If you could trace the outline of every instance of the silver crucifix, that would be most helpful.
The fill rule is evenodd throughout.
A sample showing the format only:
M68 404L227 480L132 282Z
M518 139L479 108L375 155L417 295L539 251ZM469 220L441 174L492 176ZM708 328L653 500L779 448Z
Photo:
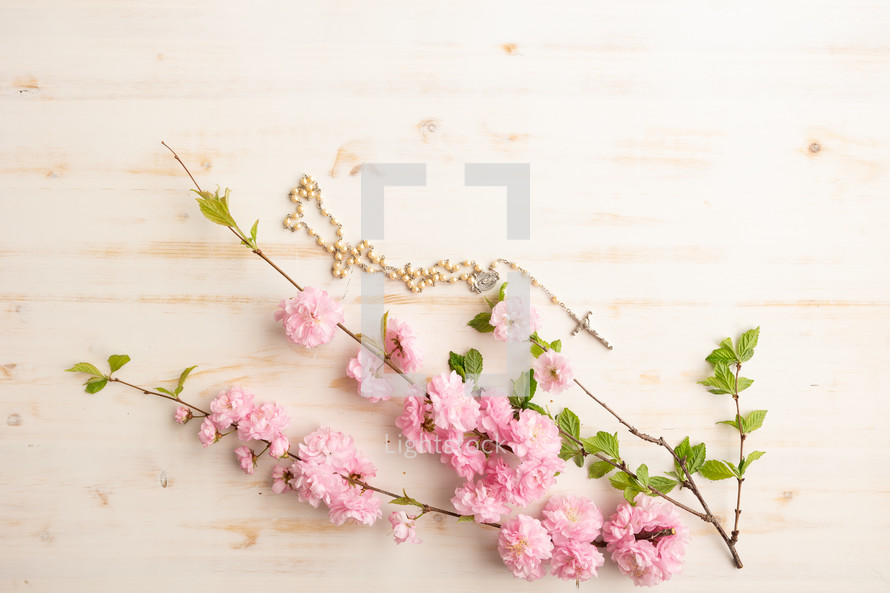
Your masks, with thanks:
M582 329L585 330L610 350L614 349L611 344L597 333L597 331L590 326L590 320L592 316L592 311L587 312L583 319L578 318L573 312L569 311L569 314L578 324L571 334L573 336L578 334Z

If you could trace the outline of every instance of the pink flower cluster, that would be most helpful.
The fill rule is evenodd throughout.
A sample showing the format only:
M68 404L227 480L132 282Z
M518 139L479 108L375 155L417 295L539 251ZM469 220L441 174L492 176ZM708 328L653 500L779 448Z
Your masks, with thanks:
M282 300L274 315L275 320L281 322L290 341L294 343L308 348L312 348L330 342L333 338L338 323L345 322L342 306L331 298L326 291L311 287L307 287L295 297Z
M494 329L494 336L497 340L507 342L519 342L528 339L530 335L537 331L540 326L540 315L536 308L532 306L520 297L509 297L495 305L492 310L490 322Z
M254 404L254 395L238 387L234 387L219 394L210 404L211 414L204 419L199 432L199 439L205 447L218 441L228 429L236 430L238 438L245 443L254 440L264 441L268 444L271 456L280 458L286 455L289 447L289 442L284 433L289 421L286 411L278 405L273 403ZM182 414L177 410L176 418L179 422ZM243 460L245 455L239 454L239 460Z
M623 574L631 577L637 586L652 586L668 580L681 570L689 535L688 529L683 525L675 508L665 503L640 494L635 498L635 506L624 502L603 527L603 537L607 544L607 549ZM665 531L669 534L650 539L646 537Z
M482 390L480 397L473 396L473 382L464 383L455 371L434 376L427 385L425 397L421 388L415 388L405 399L402 415L396 420L396 424L416 451L423 453L438 453L442 462L450 465L467 482L456 490L451 502L462 515L473 515L475 522L495 522L510 511L510 505L525 506L541 497L555 481L555 475L563 469L564 461L558 457L561 445L558 428L551 419L532 410L521 410L516 418L507 397L496 389Z
M516 577L531 581L546 575L548 559L552 574L564 580L584 581L596 576L598 568L604 564L604 557L593 543L600 533L603 522L603 517L596 505L589 499L572 496L554 496L543 509L544 521L520 514L502 525L498 541L498 550L503 560Z
M369 459L356 450L352 437L323 426L303 439L299 446L299 457L290 467L277 466L273 472L273 491L277 493L295 490L301 502L307 502L315 508L323 502L328 508L331 522L339 526L349 521L372 526L381 515L381 498L371 490L365 490L353 482L357 480L363 481L376 475L376 469Z

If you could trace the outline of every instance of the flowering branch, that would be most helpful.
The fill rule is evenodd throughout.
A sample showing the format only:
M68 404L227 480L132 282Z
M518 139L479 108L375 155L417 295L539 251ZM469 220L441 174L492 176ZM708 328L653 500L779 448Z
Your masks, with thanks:
M688 470L684 457L679 456L674 448L669 445L663 437L655 437L640 431L628 422L587 388L576 377L572 381L585 392L588 396L609 413L633 435L640 439L660 446L666 449L682 470L679 477L681 485L688 487L697 499L704 510L704 514L695 511L673 499L656 489L650 484L643 484L656 495L697 516L704 521L712 524L726 544L736 566L741 569L744 565L735 547L736 539L728 536L717 518L711 511L706 501L695 483L692 472ZM623 461L619 464L601 456L597 456L619 469L634 480L639 482L639 477L627 467ZM528 339L544 352L550 351L550 346L534 334ZM577 441L583 447L583 441L572 439ZM648 467L646 473L648 479Z
M166 147L188 175L196 188L196 193L201 196L198 200L202 212L208 220L226 227L247 247L255 254L268 264L299 291L303 292L304 288L293 279L264 253L257 244L257 234L258 221L254 225L249 236L242 231L231 216L228 206L229 189L225 191L224 195L220 197L218 191L214 194L203 191L183 161L171 147L162 141L162 145ZM400 369L392 363L389 357L380 354L369 347L368 351L378 357L404 380L413 386L414 381ZM355 341L362 345L362 339L360 335L350 330L343 323L336 323L337 327Z
M394 493L390 491L371 485L366 481L354 475L341 475L347 482L364 490L369 490L390 497L394 504L414 504L422 509L422 514L433 512L439 513L465 520L464 516L452 510L444 509L428 504L419 502L412 498ZM107 381L119 383L143 394L170 400L197 412L203 416L209 417L211 413L204 410L199 407L184 400L179 397L184 381L177 386L177 392L172 395L153 390L124 381L110 375L102 375ZM79 363L68 372L86 372L92 375L90 368L95 366L88 363ZM284 450L280 458L289 458L300 461L301 457L289 447ZM266 444L266 448L255 456L259 457L272 445L272 441L265 439L257 439ZM480 522L479 524L497 528L501 527L500 523L488 522ZM230 434L238 429L238 422L232 422L233 431L225 434Z

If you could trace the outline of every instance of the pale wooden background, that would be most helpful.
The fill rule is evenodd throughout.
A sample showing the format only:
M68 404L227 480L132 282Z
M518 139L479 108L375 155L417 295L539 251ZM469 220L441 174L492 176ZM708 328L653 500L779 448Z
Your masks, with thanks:
M394 262L511 256L524 262L579 312L594 308L599 329L617 345L610 354L586 336L564 340L582 378L643 428L677 441L688 433L707 441L714 455L731 456L737 442L713 421L730 416L729 403L694 384L708 372L703 357L719 339L760 324L763 342L746 373L757 381L743 397L745 409L769 408L767 423L748 443L767 452L746 483L741 551L748 567L737 572L713 532L695 519L685 572L662 591L887 591L890 485L883 455L888 450L886 366L890 345L886 267L890 141L890 6L877 0L753 2L420 3L407 1L302 3L7 1L0 8L0 261L2 266L0 590L69 591L260 589L341 590L572 590L552 577L530 585L514 580L496 557L494 532L451 522L422 522L423 546L392 545L385 520L373 528L331 528L323 512L272 494L264 478L245 479L224 444L203 451L194 427L172 423L172 408L117 387L89 397L64 367L124 351L135 359L121 376L150 386L175 377L186 365L201 365L187 392L200 404L233 382L288 405L296 437L325 422L352 433L381 468L376 483L445 505L456 483L434 459L385 454L397 404L373 407L356 398L342 370L355 348L346 337L309 354L289 347L270 317L289 286L218 227L203 222L187 192L189 182L159 144L162 138L180 150L204 185L233 187L236 217L248 224L261 217L260 242L297 278L343 296L350 325L359 325L359 283L329 280L326 258L280 227L289 189L303 171L315 174L357 239L360 179L350 173L361 162L427 162L429 187L389 189L385 251ZM481 347L496 368L498 347L462 325L481 305L461 287L442 287L414 299L395 292L389 308L422 331L429 374L442 370L448 348ZM532 170L532 241L505 241L503 189L463 188L464 162L528 162ZM556 490L589 494L610 512L619 494L573 470L561 477ZM579 410L586 431L616 426L574 389L553 401ZM586 589L631 590L632 584L609 565ZM566 336L572 325L539 297L549 337ZM660 452L624 439L627 458L666 468ZM731 484L708 487L713 505L727 518L735 498Z

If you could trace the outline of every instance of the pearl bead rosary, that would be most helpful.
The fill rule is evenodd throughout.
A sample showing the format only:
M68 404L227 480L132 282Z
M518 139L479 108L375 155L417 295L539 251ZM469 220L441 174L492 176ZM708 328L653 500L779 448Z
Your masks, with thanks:
M344 231L342 223L325 207L321 189L313 177L304 174L296 188L292 189L289 196L296 205L295 212L284 219L284 226L294 232L305 229L308 236L333 257L332 276L343 279L354 265L368 274L381 273L390 279L402 281L408 290L418 293L439 283L466 283L473 292L480 293L495 287L500 277L496 269L498 263L504 264L528 277L532 285L541 288L550 298L552 303L564 309L579 324L571 334L575 335L583 329L611 350L612 346L595 331L589 323L592 313L588 312L584 318L579 317L527 270L515 262L500 258L491 263L487 270L473 260L452 263L449 259L442 259L431 266L415 268L410 263L400 267L388 265L386 257L377 253L372 243L362 240L353 246L343 240ZM336 241L326 241L319 232L303 220L306 202L314 201L319 213L335 227Z

